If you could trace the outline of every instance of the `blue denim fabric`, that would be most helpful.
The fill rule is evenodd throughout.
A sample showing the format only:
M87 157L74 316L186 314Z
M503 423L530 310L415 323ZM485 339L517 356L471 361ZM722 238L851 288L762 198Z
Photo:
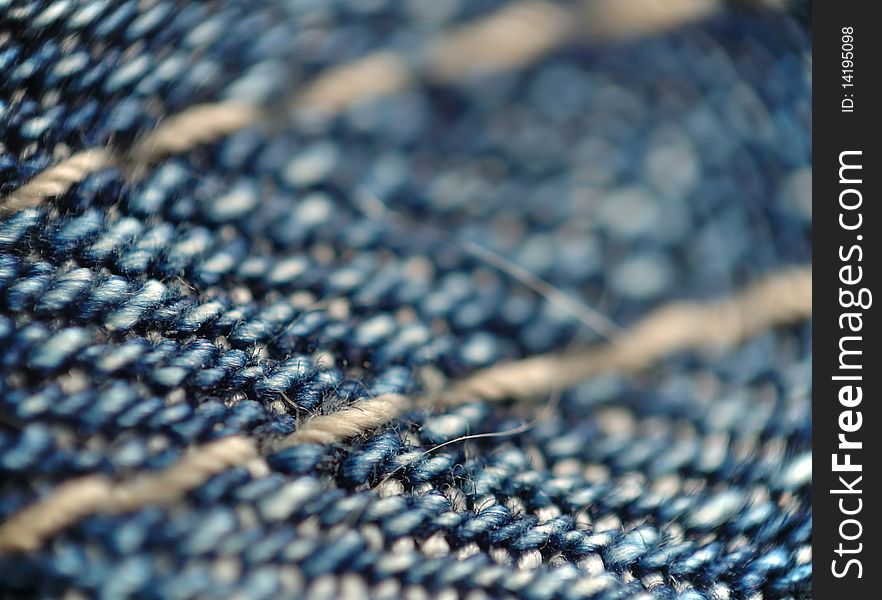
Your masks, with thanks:
M310 415L332 414L366 396L421 393L427 368L451 381L489 366L600 339L568 312L467 249L477 243L626 326L668 300L723 298L769 272L810 262L810 42L804 23L792 14L730 5L705 21L625 44L571 43L521 70L443 84L424 79L393 95L360 103L331 119L299 119L278 108L313 76L381 48L416 59L426 38L501 8L506 2L358 1L0 1L0 198L70 154L97 146L125 149L167 118L199 103L233 100L270 107L271 118L206 145L161 160L139 179L118 165L89 175L64 194L0 218L0 521L75 477L99 472L116 478L169 467L198 444L238 433L266 444L297 429ZM541 410L540 404L475 402L412 412L353 440L330 446L306 444L267 453L269 475L231 467L172 505L84 518L50 537L38 551L0 555L0 592L46 598L72 591L95 597L406 597L632 598L801 598L810 597L810 324L770 331L723 355L676 355L636 376L603 376L565 390L552 416L519 434L436 446L464 435L513 429ZM380 198L393 212L364 209L370 197ZM401 492L383 498L376 485Z

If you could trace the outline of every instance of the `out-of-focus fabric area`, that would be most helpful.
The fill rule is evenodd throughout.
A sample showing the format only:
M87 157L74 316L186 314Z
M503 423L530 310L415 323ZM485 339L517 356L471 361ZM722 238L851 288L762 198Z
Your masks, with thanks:
M0 594L20 597L275 598L790 599L811 597L811 46L805 1L629 0L112 0L0 0Z

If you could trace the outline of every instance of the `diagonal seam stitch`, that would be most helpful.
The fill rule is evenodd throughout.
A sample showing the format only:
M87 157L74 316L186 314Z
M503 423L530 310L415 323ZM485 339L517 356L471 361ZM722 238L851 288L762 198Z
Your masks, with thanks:
M678 302L656 309L619 338L615 344L604 344L573 353L544 355L486 369L453 384L446 392L413 400L399 394L389 394L362 401L337 413L315 417L273 447L277 450L303 443L330 444L370 431L410 409L422 406L448 407L472 400L524 399L548 393L551 389L569 387L584 379L604 373L627 372L643 369L668 355L682 351L729 347L775 326L791 324L811 317L811 269L807 267L774 274L728 299L708 303ZM119 484L101 475L90 475L61 484L50 495L19 511L0 526L0 554L37 549L49 537L90 514L128 511L156 504L168 506L215 475L231 467L258 464L259 470L266 471L255 440L239 436L232 436L198 447L170 467L155 473L141 474Z
M563 354L546 354L487 368L456 382L445 391L412 401L395 394L381 395L328 415L316 416L275 445L276 450L301 443L333 443L352 436L355 424L369 429L379 413L385 413L385 422L414 407L448 407L475 400L529 399L545 395L557 387L567 388L596 375L639 371L667 356L687 350L724 349L774 326L796 322L811 317L811 268L801 268L779 273L755 284L731 298L708 303L676 302L655 310L611 342Z
M568 42L580 29L573 24L585 23L589 34L606 41L653 33L707 16L718 6L720 0L677 0L666 3L665 14L673 14L673 18L653 19L653 11L620 9L614 0L584 0L578 8L569 9L544 1L526 0L464 25L427 44L424 66L427 79L446 84L467 79L481 73L512 70L525 66ZM232 101L193 106L178 114L167 118L128 151L109 147L84 150L47 169L0 200L0 218L60 195L95 171L118 165L128 166L135 177L143 175L151 164L168 155L183 152L220 139L261 121L268 114L264 109ZM410 86L416 76L405 57L386 51L376 51L360 59L328 70L318 75L291 103L291 110L312 110L333 115L363 100L392 94Z

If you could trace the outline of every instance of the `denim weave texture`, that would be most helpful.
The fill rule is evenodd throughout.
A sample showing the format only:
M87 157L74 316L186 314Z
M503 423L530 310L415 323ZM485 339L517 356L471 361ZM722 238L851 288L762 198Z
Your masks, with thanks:
M811 48L804 2L708 2L709 12L625 36L628 1L378 0L83 0L0 0L0 596L51 598L450 598L763 600L811 598L811 325L808 319L775 322L713 348L692 340L626 368L596 366L587 377L531 374L583 348L608 347L660 307L724 301L778 274L807 268L811 261ZM460 64L449 58L478 23L499 22L525 7L539 15L532 28L471 45ZM555 33L540 51L525 51L546 24ZM350 78L345 86L314 85L329 75ZM497 67L471 68L499 55Z

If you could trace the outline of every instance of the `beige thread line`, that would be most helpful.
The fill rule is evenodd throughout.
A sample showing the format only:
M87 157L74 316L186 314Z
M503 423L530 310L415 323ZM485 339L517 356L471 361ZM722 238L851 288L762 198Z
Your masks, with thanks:
M245 104L234 102L223 102L215 104L204 104L194 106L181 113L165 119L158 128L134 145L128 153L128 159L139 164L151 164L167 155L183 152L224 137L241 130L259 121L264 116L260 109Z
M286 437L273 447L274 451L295 445L308 443L326 445L357 436L380 426L415 405L408 397L397 394L385 394L373 398L363 399L355 404L328 415L317 416L304 423L302 428Z
M430 78L440 82L447 82L464 79L477 74L512 70L528 64L568 41L577 29L577 18L573 12L560 6L544 2L523 2L502 9L492 15L464 25L429 45L426 67Z
M425 64L427 78L444 84L464 79L479 73L516 69L530 63L572 39L584 24L584 32L607 41L657 32L705 16L718 4L719 0L679 0L659 3L655 0L632 0L648 7L644 10L623 9L619 0L593 0L584 2L582 8L569 9L546 2L528 0L504 8L490 15L465 24L427 44ZM42 172L30 181L0 200L0 217L41 204L48 199L62 194L90 174L109 166L124 165L136 176L145 173L148 166L168 155L180 153L217 140L261 121L266 116L262 109L232 101L196 105L167 118L127 152L109 147L81 151ZM295 111L310 110L334 114L365 100L394 93L410 87L415 75L404 57L387 51L378 51L347 64L327 70L307 85L290 105ZM652 10L647 5L664 5L664 11Z
M47 169L0 201L0 216L5 216L22 209L38 205L47 199L61 195L91 174L106 168L126 163L132 164L138 171L144 171L147 166L170 154L181 152L223 137L244 128L258 120L260 113L257 109L240 103L224 102L225 103L196 105L177 115L168 118L155 130L146 136L123 156L118 156L108 147L85 150L74 154L56 165Z
M548 354L485 369L453 384L446 392L413 401L391 394L365 400L332 414L315 417L277 444L276 449L303 443L330 444L362 433L392 419L407 410L419 406L451 406L474 400L495 400L540 397L556 387L566 388L595 375L638 371L669 355L686 350L715 349L727 348L772 326L796 322L811 317L811 268L803 268L784 272L759 282L732 298L709 303L677 302L657 309L611 343L566 354Z
M690 22L694 22L712 15L720 8L721 0L678 0L671 2L660 0L593 0L583 5L581 18L587 25L586 34L596 41L622 41L660 33Z
M215 475L233 466L243 466L260 459L254 441L234 435L199 447L170 467L155 473L143 474L121 483L114 483L110 478L100 475L91 475L66 482L54 490L48 498L39 501L15 514L0 527L0 554L12 551L29 551L38 548L45 539L64 528L91 514L125 512L152 505L164 505L174 502Z
M22 209L40 204L47 198L60 195L67 191L72 185L82 180L89 174L110 166L114 161L110 150L106 148L97 148L80 152L45 170L32 180L20 187L4 198L0 200L0 216L6 216Z
M393 94L410 86L413 79L412 73L406 62L398 54L379 50L353 62L330 70L307 86L304 92L297 96L292 104L294 109L315 109L332 113L340 112L359 102L382 96Z
M654 311L613 343L564 355L543 355L509 364L488 368L454 384L446 393L413 401L402 395L390 394L368 399L332 414L314 417L273 449L279 449L303 443L330 444L371 431L415 406L450 406L473 400L494 400L540 396L554 389L568 387L597 374L639 370L668 355L690 349L725 348L773 326L791 323L811 317L811 268L802 268L780 273L754 285L730 299L708 303L682 302L671 304ZM128 511L152 505L173 503L217 473L234 466L262 463L255 440L234 435L196 448L175 464L159 472L139 475L119 484L104 476L87 476L62 484L46 498L18 512L0 526L0 553L34 550L48 537L90 514Z

